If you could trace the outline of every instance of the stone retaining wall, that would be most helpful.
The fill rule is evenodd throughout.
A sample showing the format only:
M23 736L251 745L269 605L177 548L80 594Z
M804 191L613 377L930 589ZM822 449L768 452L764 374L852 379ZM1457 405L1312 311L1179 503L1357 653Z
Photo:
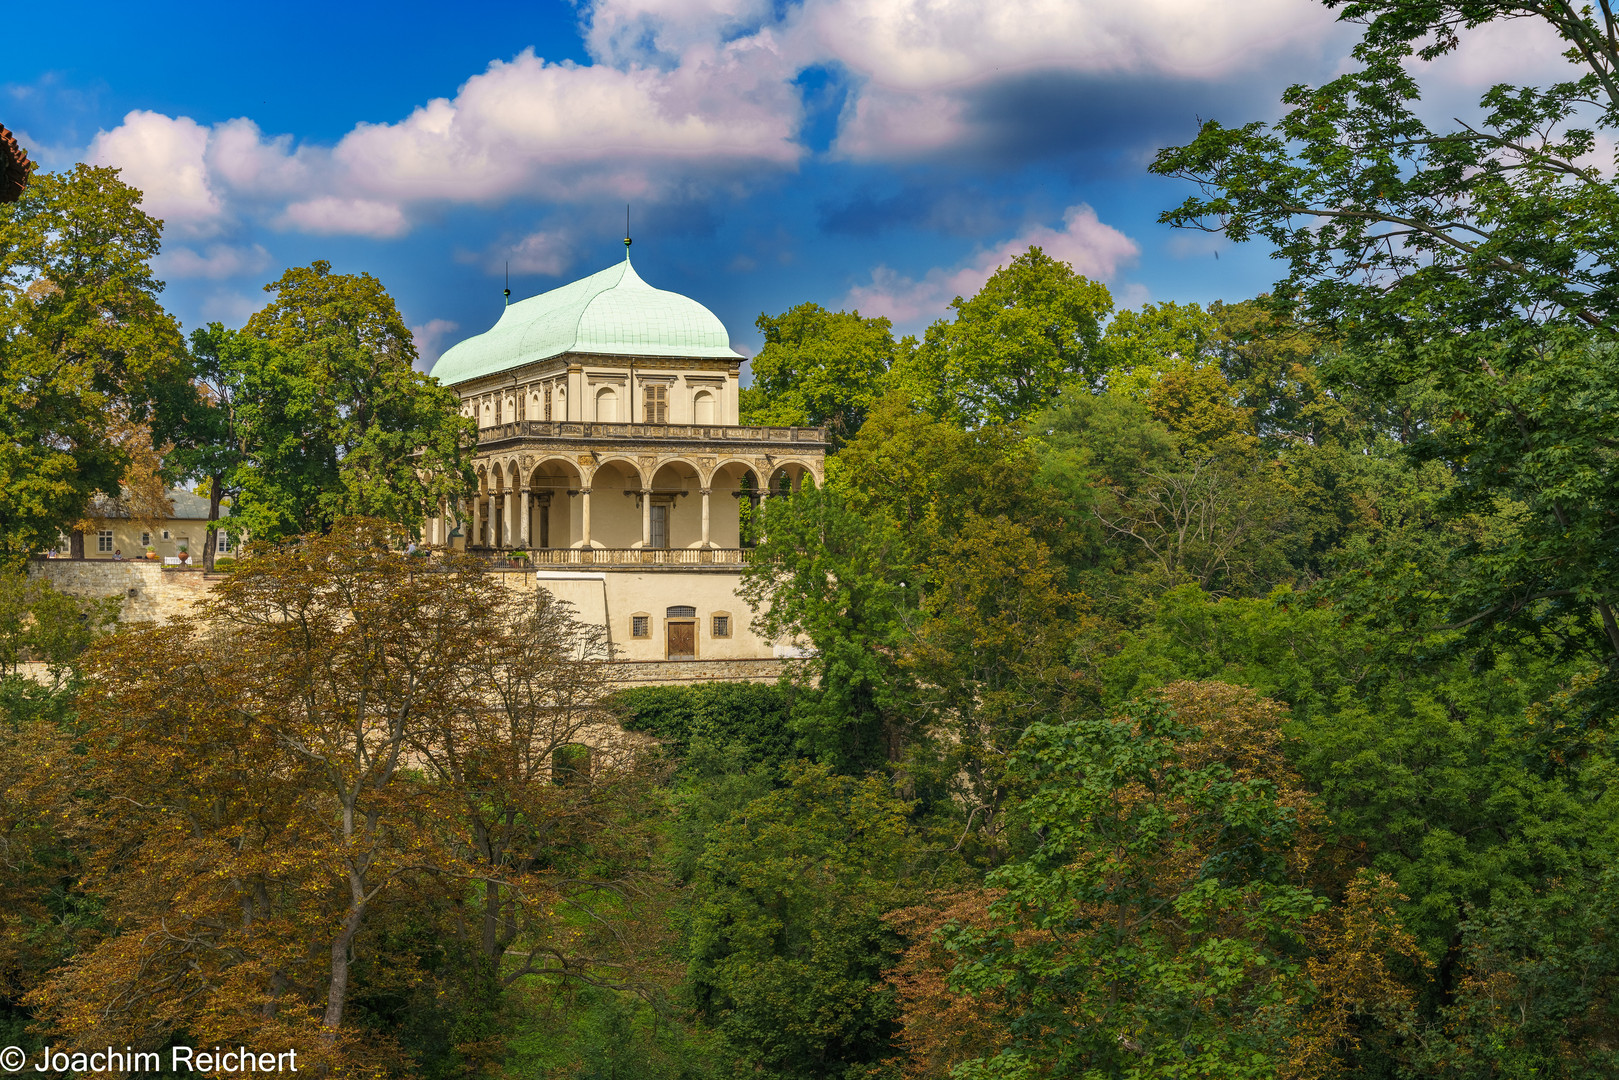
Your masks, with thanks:
M194 604L208 593L224 575L205 575L201 570L164 568L158 563L143 561L36 559L30 565L29 574L49 580L57 589L71 594L92 597L119 596L123 601L123 622L163 622L190 612ZM686 661L623 660L615 663L611 681L618 686L672 685L712 681L775 682L786 672L788 661L774 658L727 658Z
M620 661L613 666L612 682L621 687L653 685L669 685L713 681L750 682L775 682L786 672L788 661L772 658L682 661Z
M124 604L121 619L126 622L165 622L175 617L190 613L194 603L207 595L222 575L206 575L199 569L164 568L158 563L144 560L130 561L55 559L34 559L29 566L29 575L46 579L61 592L88 597L120 597Z

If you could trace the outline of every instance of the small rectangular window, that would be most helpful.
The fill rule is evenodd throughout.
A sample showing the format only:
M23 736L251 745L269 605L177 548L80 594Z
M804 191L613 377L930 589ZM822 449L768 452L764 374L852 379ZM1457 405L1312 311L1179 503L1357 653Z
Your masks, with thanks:
M726 638L730 636L730 617L727 615L714 615L712 621L712 636L716 638Z
M230 549L230 541L228 535L222 531L217 533L217 552L221 554L229 553Z
M637 616L632 616L632 637L637 638L646 638L650 637L650 616L639 615Z
M97 549L99 553L111 553L113 550L113 533L109 530L102 530L97 532Z
M152 542L151 533L147 532L141 532L141 543L142 547L146 547L151 546Z
M650 424L666 424L668 420L668 387L662 384L646 385L644 391L644 409L643 422Z

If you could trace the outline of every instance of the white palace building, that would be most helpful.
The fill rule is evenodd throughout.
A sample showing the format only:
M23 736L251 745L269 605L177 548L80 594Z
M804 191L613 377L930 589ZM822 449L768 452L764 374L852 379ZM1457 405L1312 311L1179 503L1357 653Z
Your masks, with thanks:
M825 429L741 426L737 409L741 356L731 349L725 326L693 298L649 286L634 270L626 251L624 262L578 281L509 305L493 328L450 347L433 367L433 375L460 395L466 415L478 418L477 498L429 523L428 540L502 558L525 551L536 584L575 604L582 618L601 621L623 661L768 660L793 651L752 633L752 612L736 594L741 571L749 556L749 520L762 521L765 500L823 482Z

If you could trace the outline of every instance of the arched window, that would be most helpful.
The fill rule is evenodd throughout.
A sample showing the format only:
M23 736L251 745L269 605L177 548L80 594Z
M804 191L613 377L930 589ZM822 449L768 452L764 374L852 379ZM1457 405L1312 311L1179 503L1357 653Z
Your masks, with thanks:
M604 387L596 394L596 422L617 422L617 394L615 389L611 387Z
M695 425L704 426L716 424L714 395L708 391L704 390L697 392L694 398L693 412Z

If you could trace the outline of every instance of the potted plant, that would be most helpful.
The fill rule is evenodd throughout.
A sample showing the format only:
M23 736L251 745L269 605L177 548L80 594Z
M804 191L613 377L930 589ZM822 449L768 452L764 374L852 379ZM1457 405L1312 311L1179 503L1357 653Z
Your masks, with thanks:
M155 561L158 559L158 555L154 547L147 546L144 553L146 560L151 561Z
M182 566L187 564L189 555L188 545L182 543L178 546L177 555Z
M529 558L528 552L521 550L515 550L510 553L510 560L520 568L526 565Z

